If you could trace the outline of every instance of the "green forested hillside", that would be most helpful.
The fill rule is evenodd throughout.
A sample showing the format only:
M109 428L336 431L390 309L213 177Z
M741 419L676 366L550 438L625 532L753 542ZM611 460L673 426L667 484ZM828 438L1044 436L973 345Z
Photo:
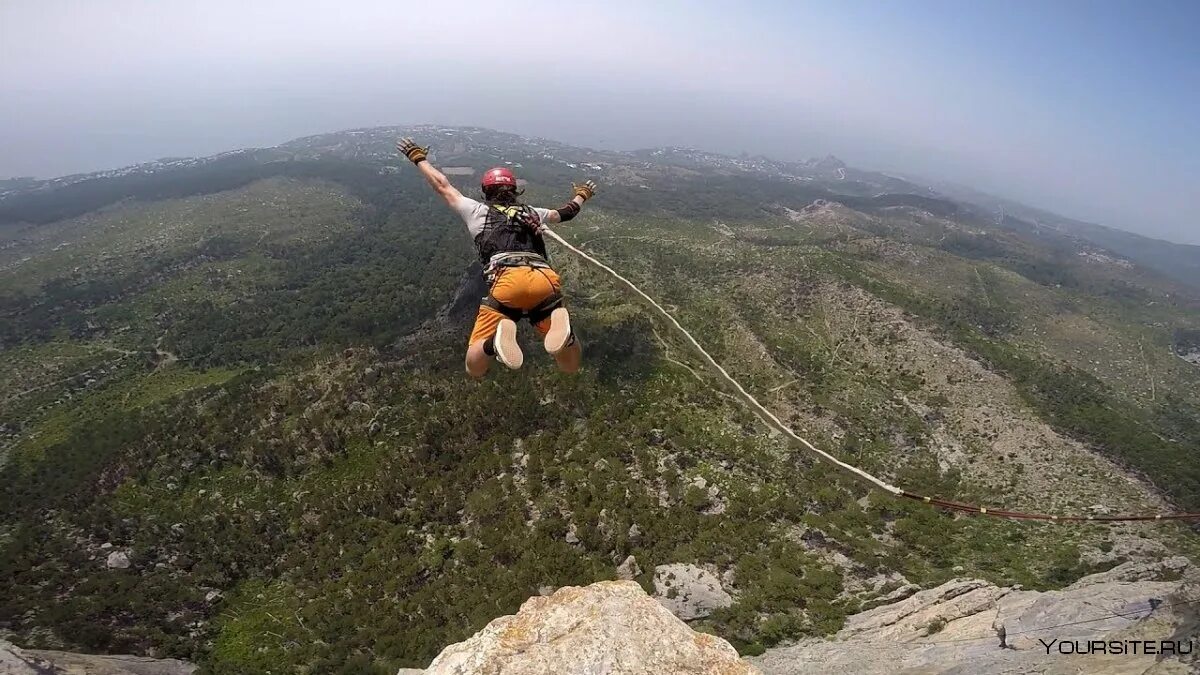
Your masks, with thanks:
M750 653L798 636L834 632L846 616L908 582L925 585L963 575L1050 589L1125 559L1200 554L1194 531L1177 524L1069 527L954 516L868 490L787 444L727 394L667 326L598 271L552 248L585 349L585 370L575 378L558 374L531 339L525 369L470 382L461 368L472 313L469 240L455 218L387 148L400 129L313 138L160 174L99 179L0 199L0 420L0 630L22 645L188 657L212 673L307 672L383 673L426 664L440 650L542 589L612 577L625 557L635 555L647 588L655 565L684 562L713 566L737 601L696 624ZM534 203L555 205L575 178L595 177L603 192L560 234L609 262L661 301L764 403L813 442L906 488L999 507L1082 513L1200 509L1200 368L1178 357L1179 338L1200 330L1195 297L1135 266L1046 245L920 197L841 197L824 183L567 147L477 130L424 129L438 164L471 168L513 161ZM106 564L114 552L128 556L128 569Z

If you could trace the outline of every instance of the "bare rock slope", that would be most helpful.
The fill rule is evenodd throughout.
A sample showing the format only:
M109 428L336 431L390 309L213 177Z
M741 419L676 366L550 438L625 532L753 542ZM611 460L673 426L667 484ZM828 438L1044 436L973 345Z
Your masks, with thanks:
M113 655L88 655L54 651L24 650L0 639L0 675L191 675L198 669L195 665L172 659L155 659L135 656Z
M1041 592L999 587L977 580L957 580L917 593L906 600L854 615L833 639L808 640L750 659L768 675L785 675L820 672L851 672L865 674L948 675L966 673L992 675L1092 673L1096 675L1194 673L1200 669L1200 575L1185 558L1173 558L1157 564L1127 563L1105 573L1087 577L1060 591ZM1123 653L1115 654L1118 642Z

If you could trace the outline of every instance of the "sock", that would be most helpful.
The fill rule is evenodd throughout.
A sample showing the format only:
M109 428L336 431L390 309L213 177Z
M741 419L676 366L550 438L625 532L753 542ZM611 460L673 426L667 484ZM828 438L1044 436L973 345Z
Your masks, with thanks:
M483 344L483 350L485 354L490 357L495 357L496 353L494 343L494 336L486 339Z

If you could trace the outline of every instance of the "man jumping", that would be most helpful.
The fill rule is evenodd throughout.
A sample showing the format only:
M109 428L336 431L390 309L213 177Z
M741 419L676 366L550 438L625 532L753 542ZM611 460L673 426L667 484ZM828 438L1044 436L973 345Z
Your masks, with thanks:
M494 167L483 174L481 185L484 201L480 202L464 196L427 160L428 148L419 147L410 137L397 142L397 149L415 164L426 180L463 220L473 239L483 267L489 293L482 301L469 340L465 363L467 373L476 379L485 376L493 357L514 371L522 366L523 355L516 339L516 321L526 318L543 337L545 350L554 357L560 370L573 374L580 368L581 346L571 328L569 315L563 303L560 278L548 263L542 230L545 226L572 220L595 192L596 184L590 180L574 185L574 197L560 208L553 210L531 207L518 201L522 193L512 170Z

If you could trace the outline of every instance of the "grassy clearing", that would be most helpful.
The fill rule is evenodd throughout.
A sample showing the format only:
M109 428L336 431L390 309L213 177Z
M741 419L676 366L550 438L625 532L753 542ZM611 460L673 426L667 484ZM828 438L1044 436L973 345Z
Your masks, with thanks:
M177 365L154 371L100 387L85 396L58 406L54 411L31 426L12 447L10 456L13 461L28 467L43 459L47 450L85 429L91 420L118 411L133 411L160 403L189 390L222 384L238 373L236 369L216 368L200 371Z
M207 242L233 240L260 247L324 239L345 230L359 202L331 184L270 178L230 192L156 202L123 204L75 219L34 228L15 246L6 247L0 259L0 291L35 293L42 284L57 278L86 278L99 275L112 276L123 270L135 271L146 258L168 257Z

